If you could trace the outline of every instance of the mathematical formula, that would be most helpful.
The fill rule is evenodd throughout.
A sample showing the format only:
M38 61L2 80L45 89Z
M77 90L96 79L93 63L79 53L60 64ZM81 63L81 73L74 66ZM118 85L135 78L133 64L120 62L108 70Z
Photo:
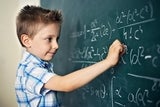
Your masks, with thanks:
M149 61L150 58L150 63L153 67L157 68L155 67L160 67L160 61L159 63L160 57L160 44L157 44L156 47L156 49L154 50L157 54L157 56L153 56L151 53L145 54L146 48L142 46L140 46L136 48L132 48L130 49L126 48L126 54L128 57L124 59L122 55L121 59L124 65L125 64L136 65L143 66L143 62L145 61ZM71 54L71 58L73 63L82 63L83 65L86 64L92 64L97 62L92 60L94 59L98 59L98 61L103 60L105 57L108 51L108 47L96 48L92 46L87 46L80 49L81 48L76 48ZM83 67L85 67L84 65ZM128 62L130 63L127 63Z
M94 44L96 43L100 43L104 39L108 40L108 41L112 39L115 34L120 31L122 32L122 35L119 35L124 39L122 40L131 41L141 41L143 36L146 31L147 33L147 29L144 28L144 24L146 24L151 23L156 21L156 18L154 18L154 9L152 3L153 2L147 2L145 5L140 8L131 9L122 11L116 11L116 16L114 17L116 18L111 21L106 21L106 23L102 23L98 18L95 18L91 23L82 25L82 27L80 31L72 32L71 36L69 37L72 39L80 39L84 41L89 41L89 45L83 45L82 47L78 47L74 48L72 52L71 51L69 60L73 63L82 65L81 66L81 68L83 68L90 65L102 60L106 57L109 47L105 45L98 47ZM120 86L118 87L113 86L116 84L117 77L113 75L113 76L110 81L110 88L108 92L108 87L104 84L99 84L99 87L94 87L90 85L88 85L82 88L83 92L82 95L83 97L88 96L88 95L93 96L99 99L104 99L109 97L111 101L111 103L110 107L127 107L130 103L134 104L138 107L139 106L144 107L147 105L153 105L156 107L160 107L160 98L155 100L154 99L152 95L154 92L154 94L160 91L160 80L159 78L151 77L143 75L137 75L133 73L128 73L126 78L134 78L135 80L139 79L142 81L151 81L152 85L144 89L140 87L134 87L134 91L129 91L125 97L122 93L123 87ZM125 55L121 57L120 62L125 66L131 66L131 67L135 65L141 67L143 67L145 62L153 68L159 68L160 66L160 41L159 43L153 44L149 46L145 46L137 44L137 45L132 47L128 44L127 43L126 51ZM127 100L129 102L124 103L119 100L116 100L116 98L123 99ZM152 52L147 51L152 48ZM131 72L133 71L129 71L127 72Z
M144 33L142 26L143 24L151 22L156 20L157 19L153 18L153 7L151 2L148 2L145 6L139 9L135 9L126 11L116 12L117 14L116 13L115 23L120 27L114 28L113 27L109 21L105 24L104 23L100 23L97 19L93 20L90 24L88 29L88 25L85 24L83 27L83 30L75 32L72 33L70 37L73 38L79 38L81 37L85 39L89 39L92 41L90 42L95 42L99 40L103 39L103 37L108 37L106 38L111 39L114 33L118 30L123 30L123 35L125 39L134 38L135 40L139 40L140 39L140 35Z
M135 88L136 91L133 92L131 91L125 96L122 95L122 87L116 88L115 89L114 85L116 81L116 77L114 75L112 78L110 84L110 91L107 90L108 87L104 84L98 84L100 85L99 87L95 87L88 85L82 88L83 92L82 94L84 98L85 97L89 95L92 96L96 97L100 99L105 99L105 98L110 96L110 99L112 102L110 106L111 107L116 107L114 106L118 105L118 107L127 107L127 104L130 103L133 103L138 106L143 106L145 107L147 105L155 105L155 107L159 107L160 105L160 99L156 101L153 101L154 98L153 98L152 94L158 90L160 89L160 80L159 78L155 78L151 77L137 75L129 73L128 74L129 78L137 78L142 80L142 81L146 80L148 81L152 81L152 85L151 88L145 89L139 88ZM129 103L126 102L125 103L124 105L122 102L116 101L114 97L122 98L127 99L128 102Z

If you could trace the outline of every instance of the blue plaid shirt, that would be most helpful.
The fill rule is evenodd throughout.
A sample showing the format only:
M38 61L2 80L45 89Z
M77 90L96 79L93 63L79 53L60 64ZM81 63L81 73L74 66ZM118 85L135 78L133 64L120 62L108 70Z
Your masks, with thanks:
M54 91L46 89L43 86L52 76L57 75L53 73L53 66L51 63L47 62L44 61L25 51L23 55L23 57L18 67L17 73L16 76L15 86L16 96L18 104L19 107L59 107L58 101L57 100L56 91Z

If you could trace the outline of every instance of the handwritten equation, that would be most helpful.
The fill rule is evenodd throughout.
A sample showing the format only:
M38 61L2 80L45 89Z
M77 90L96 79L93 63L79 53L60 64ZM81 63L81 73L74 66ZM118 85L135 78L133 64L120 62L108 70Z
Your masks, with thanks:
M148 29L145 29L144 25L155 22L157 18L154 18L154 10L152 2L146 2L146 4L140 8L130 9L122 11L116 11L115 16L112 21L106 21L106 23L102 22L96 18L88 24L83 24L81 30L73 32L70 37L72 39L87 41L87 45L82 43L82 47L75 47L71 53L69 59L72 63L81 65L81 68L91 65L98 62L102 60L106 57L109 47L104 44L100 46L94 45L100 43L104 40L104 39L110 41L118 32L122 32L121 38L126 41L130 41L139 43L144 39L141 39L145 36L144 33L146 33ZM133 104L140 107L144 107L148 105L154 105L154 107L160 107L160 97L154 101L152 94L159 93L160 89L160 78L156 78L152 76L148 76L131 73L127 73L127 78L134 78L136 82L136 80L145 81L151 81L151 86L146 87L145 89L141 87L133 87L134 91L130 90L124 97L122 93L125 87L118 86L120 87L115 87L117 80L117 78L114 74L110 81L110 89L103 83L98 85L100 87L94 87L90 85L83 87L83 92L82 94L84 98L89 95L101 99L110 98L111 103L110 107L128 107L129 104ZM142 44L138 44L132 47L132 44L127 43L126 51L125 55L121 57L120 61L122 64L122 66L136 66L145 68L144 63L155 69L160 67L160 42L155 44L151 44L146 46ZM126 99L124 100L128 102L121 102L121 99ZM151 49L153 51L147 51ZM131 70L127 72L132 72Z
M145 6L139 9L136 9L119 12L117 10L116 15L117 15L115 19L114 20L115 24L116 24L120 27L116 28L113 28L113 27L109 21L105 24L99 22L97 19L93 20L89 26L89 29L88 26L86 24L83 26L83 30L75 32L72 33L70 37L73 38L78 38L82 37L85 39L83 40L89 39L92 41L90 42L95 42L99 40L103 39L103 37L108 37L106 38L111 39L114 33L118 30L123 29L123 35L125 39L133 39L138 40L140 39L139 35L144 33L143 29L141 25L157 20L154 18L153 17L153 7L151 2L148 2Z
M143 63L146 59L146 61L150 61L151 65L156 68L159 67L160 67L160 61L159 63L160 57L160 44L157 44L156 47L157 48L153 51L158 55L153 55L150 53L146 54L146 50L144 46L140 46L136 48L132 48L130 49L126 48L126 55L128 56L130 56L125 59L124 59L122 55L121 59L124 65L125 64L136 65L143 66ZM95 59L97 59L97 57L99 61L104 59L108 51L108 47L96 48L92 46L87 46L80 49L81 48L76 48L71 54L71 59L75 59L71 61L74 63L82 63L83 65L86 64L93 64L97 62L92 60ZM130 63L127 63L128 62Z
M85 45L81 48L79 47L75 48L73 52L71 52L71 58L68 58L73 61L71 62L78 63L82 63L84 68L86 63L88 67L88 64L92 64L98 62L94 60L97 59L99 61L104 59L108 51L109 46L108 48L107 46L97 47L91 44L98 43L100 43L103 39L110 40L116 31L121 30L123 31L123 35L119 35L122 36L124 40L132 39L136 41L141 41L141 37L145 35L142 34L146 31L145 30L142 26L143 24L150 23L156 20L153 16L153 7L151 2L148 2L145 6L139 9L127 10L128 11L116 12L116 18L115 16L114 22L119 25L124 25L117 28L113 28L110 22L107 22L107 24L100 23L96 18L90 25L90 28L86 25L83 26L83 30L81 31L73 32L70 37L70 38L74 39L75 37L76 39L83 38L85 42L85 40L90 40L90 45ZM145 52L148 48L149 47L140 46L132 48L133 47L127 47L126 50L126 55L129 55L128 59L124 59L122 56L122 60L123 64L127 64L127 62L132 65L142 65L143 60L147 60L150 59L150 62L153 67L160 67L159 59L160 51L159 53L160 48L160 44L157 44L157 48L153 51L157 52L157 55L153 55L150 53ZM130 44L125 44L128 45Z
M134 87L135 91L131 91L124 96L122 93L123 87L124 86L120 86L117 88L114 87L117 81L116 80L116 76L114 76L111 78L110 85L110 91L106 90L109 88L103 83L97 85L101 85L99 87L95 87L88 85L84 87L83 87L82 91L83 89L82 97L84 97L84 98L89 95L92 96L97 97L99 99L104 99L110 97L110 99L109 99L111 102L110 107L128 107L130 103L134 103L134 105L142 107L145 107L147 105L153 106L154 104L154 107L159 107L160 105L160 99L156 100L155 102L154 98L155 97L151 95L154 93L158 93L157 92L160 88L160 78L156 78L145 76L138 75L130 73L128 73L128 78L140 79L142 81L147 80L152 82L152 84L151 88L146 88L146 89L138 87ZM120 99L125 99L125 103L121 102L120 103Z

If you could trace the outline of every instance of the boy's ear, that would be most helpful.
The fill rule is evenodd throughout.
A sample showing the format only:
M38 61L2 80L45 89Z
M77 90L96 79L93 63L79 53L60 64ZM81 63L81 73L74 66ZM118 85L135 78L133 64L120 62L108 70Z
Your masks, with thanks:
M28 35L24 34L21 35L21 40L23 45L28 48L31 47L31 39Z

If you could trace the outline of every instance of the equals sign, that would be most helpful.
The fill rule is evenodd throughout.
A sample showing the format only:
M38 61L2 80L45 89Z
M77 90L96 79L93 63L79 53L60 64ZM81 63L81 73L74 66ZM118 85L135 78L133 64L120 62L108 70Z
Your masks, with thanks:
M149 59L153 57L151 55L147 55L143 58L145 59Z

